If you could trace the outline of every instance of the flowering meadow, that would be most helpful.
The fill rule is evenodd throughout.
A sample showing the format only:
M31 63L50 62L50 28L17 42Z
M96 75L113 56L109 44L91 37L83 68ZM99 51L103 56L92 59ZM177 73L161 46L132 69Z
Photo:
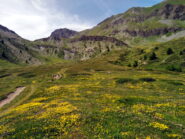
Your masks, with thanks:
M185 74L181 73L160 71L150 71L135 69L126 69L122 67L116 66L109 68L109 64L96 63L91 67L85 62L81 64L68 65L60 64L58 65L34 67L24 70L20 68L10 76L0 81L1 85L4 84L4 90L8 90L7 84L10 83L14 84L18 83L22 83L26 88L24 92L12 102L1 109L0 116L0 138L14 139L45 138L54 139L58 138L71 139L128 139L181 139L185 138ZM57 73L63 75L63 78L56 80L52 80L52 75Z

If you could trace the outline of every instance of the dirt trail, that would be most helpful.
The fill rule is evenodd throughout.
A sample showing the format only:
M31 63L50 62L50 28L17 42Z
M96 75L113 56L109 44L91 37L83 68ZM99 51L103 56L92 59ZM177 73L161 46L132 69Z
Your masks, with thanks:
M27 87L20 87L16 89L16 91L8 95L7 98L1 101L0 102L0 108L9 103L16 98L16 96L20 95L21 92L25 90L24 89Z

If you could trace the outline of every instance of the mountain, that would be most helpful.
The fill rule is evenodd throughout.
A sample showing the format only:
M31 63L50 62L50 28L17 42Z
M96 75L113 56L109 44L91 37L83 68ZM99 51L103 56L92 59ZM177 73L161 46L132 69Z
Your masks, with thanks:
M24 63L28 63L32 64L37 63L35 64L39 63L39 60L34 57L33 56L29 51L29 47L25 45L27 41L23 39L13 31L1 25L0 26L0 58L3 59L8 60L8 61L17 63L19 62Z
M96 56L103 53L109 52L113 49L119 49L124 46L127 46L127 44L113 37L101 36L96 36L98 35L91 36L81 35L79 31L79 33L75 31L67 29L58 29L51 33L51 34L49 37L37 40L35 41L42 44L51 44L61 48L63 52L63 58L68 60L70 59L75 60L73 59L80 60L85 60Z
M38 40L36 41L61 41L63 39L67 39L72 37L78 34L78 32L65 28L61 29L58 29L51 33L51 35L49 37Z
M111 42L103 39L98 39L99 41L93 38L105 38L105 37L120 41L127 45L134 46L144 42L148 43L149 42L165 41L185 36L185 1L175 0L166 0L159 4L155 5L151 7L145 8L138 7L130 9L124 13L112 16L106 19L100 23L95 27L93 29L87 30L81 32L75 36L75 41L73 41L74 37L64 45L68 48L64 51L64 55L67 54L66 59L73 59L77 57L81 57L83 59L88 59L94 55L100 54L103 52L107 52L118 48L123 48L125 45L118 46Z
M15 38L19 38L19 36L13 31L8 29L8 28L1 25L0 24L0 29L1 37L8 37Z
M84 31L83 34L90 35L104 35L114 37L123 41L127 41L129 43L136 39L141 38L147 38L157 36L161 36L165 35L170 36L171 34L180 32L185 30L185 1L183 0L166 0L159 4L146 8L142 8L138 7L129 9L129 10L124 13L116 15L113 16L108 18L99 24L91 30Z
M13 63L32 64L40 64L44 62L47 58L49 56L59 55L60 53L60 51L58 47L54 46L37 43L26 40L22 38L13 31L1 25L0 26L0 59L6 60Z
M119 50L123 48L127 48L133 46L155 42L167 41L185 36L185 0L166 0L151 7L144 8L138 7L132 8L125 12L121 14L115 15L106 19L93 28L91 29L80 32L78 32L64 28L65 29L58 29L51 33L49 37L37 40L33 42L28 41L22 38L14 32L10 30L5 27L1 26L0 31L1 42L0 53L2 58L12 62L18 62L31 64L36 63L36 64L41 63L48 60L49 56L52 60L52 57L59 58L59 59L86 60L109 52L113 50Z

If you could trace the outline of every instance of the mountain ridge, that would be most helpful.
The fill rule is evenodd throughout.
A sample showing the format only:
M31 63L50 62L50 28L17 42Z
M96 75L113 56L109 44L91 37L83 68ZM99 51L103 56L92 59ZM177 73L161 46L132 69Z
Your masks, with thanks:
M5 47L11 46L18 45L13 48L20 51L13 59L19 59L18 62L24 61L23 63L35 63L28 60L34 58L38 61L43 61L39 58L44 56L46 58L49 56L53 57L57 57L60 59L84 60L115 50L137 45L144 42L148 43L152 40L156 42L160 39L166 37L170 38L174 34L181 32L181 37L185 28L185 1L176 0L167 0L153 6L145 8L141 7L134 7L129 9L124 13L112 16L106 19L93 28L85 31L78 32L64 28L55 30L49 37L37 40L32 42L23 39L14 32L5 27L1 27L0 29L9 32L5 35L5 38L2 38L2 31L0 32L1 38L1 42L6 40L6 43L10 43ZM22 55L19 46L23 46L24 53L29 53L29 58L25 61ZM6 50L4 46L3 51L1 48L1 57L12 59L11 56L13 54L6 54L4 51ZM15 60L11 60L12 62L17 61ZM11 41L15 43L12 45ZM31 53L27 51L30 49ZM13 35L14 39L11 38ZM43 63L41 62L35 62L38 63Z

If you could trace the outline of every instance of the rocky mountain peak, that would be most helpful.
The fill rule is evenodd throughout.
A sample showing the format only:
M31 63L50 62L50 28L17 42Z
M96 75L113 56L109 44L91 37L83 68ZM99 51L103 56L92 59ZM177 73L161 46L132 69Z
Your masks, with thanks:
M65 28L60 28L62 29L57 29L51 33L51 35L49 37L40 39L38 40L34 40L37 41L61 41L63 39L67 39L72 37L78 34L78 32L76 31Z
M50 38L50 39L54 40L59 41L63 38L69 38L77 34L78 32L65 28L61 28L63 29L58 29L51 33Z

